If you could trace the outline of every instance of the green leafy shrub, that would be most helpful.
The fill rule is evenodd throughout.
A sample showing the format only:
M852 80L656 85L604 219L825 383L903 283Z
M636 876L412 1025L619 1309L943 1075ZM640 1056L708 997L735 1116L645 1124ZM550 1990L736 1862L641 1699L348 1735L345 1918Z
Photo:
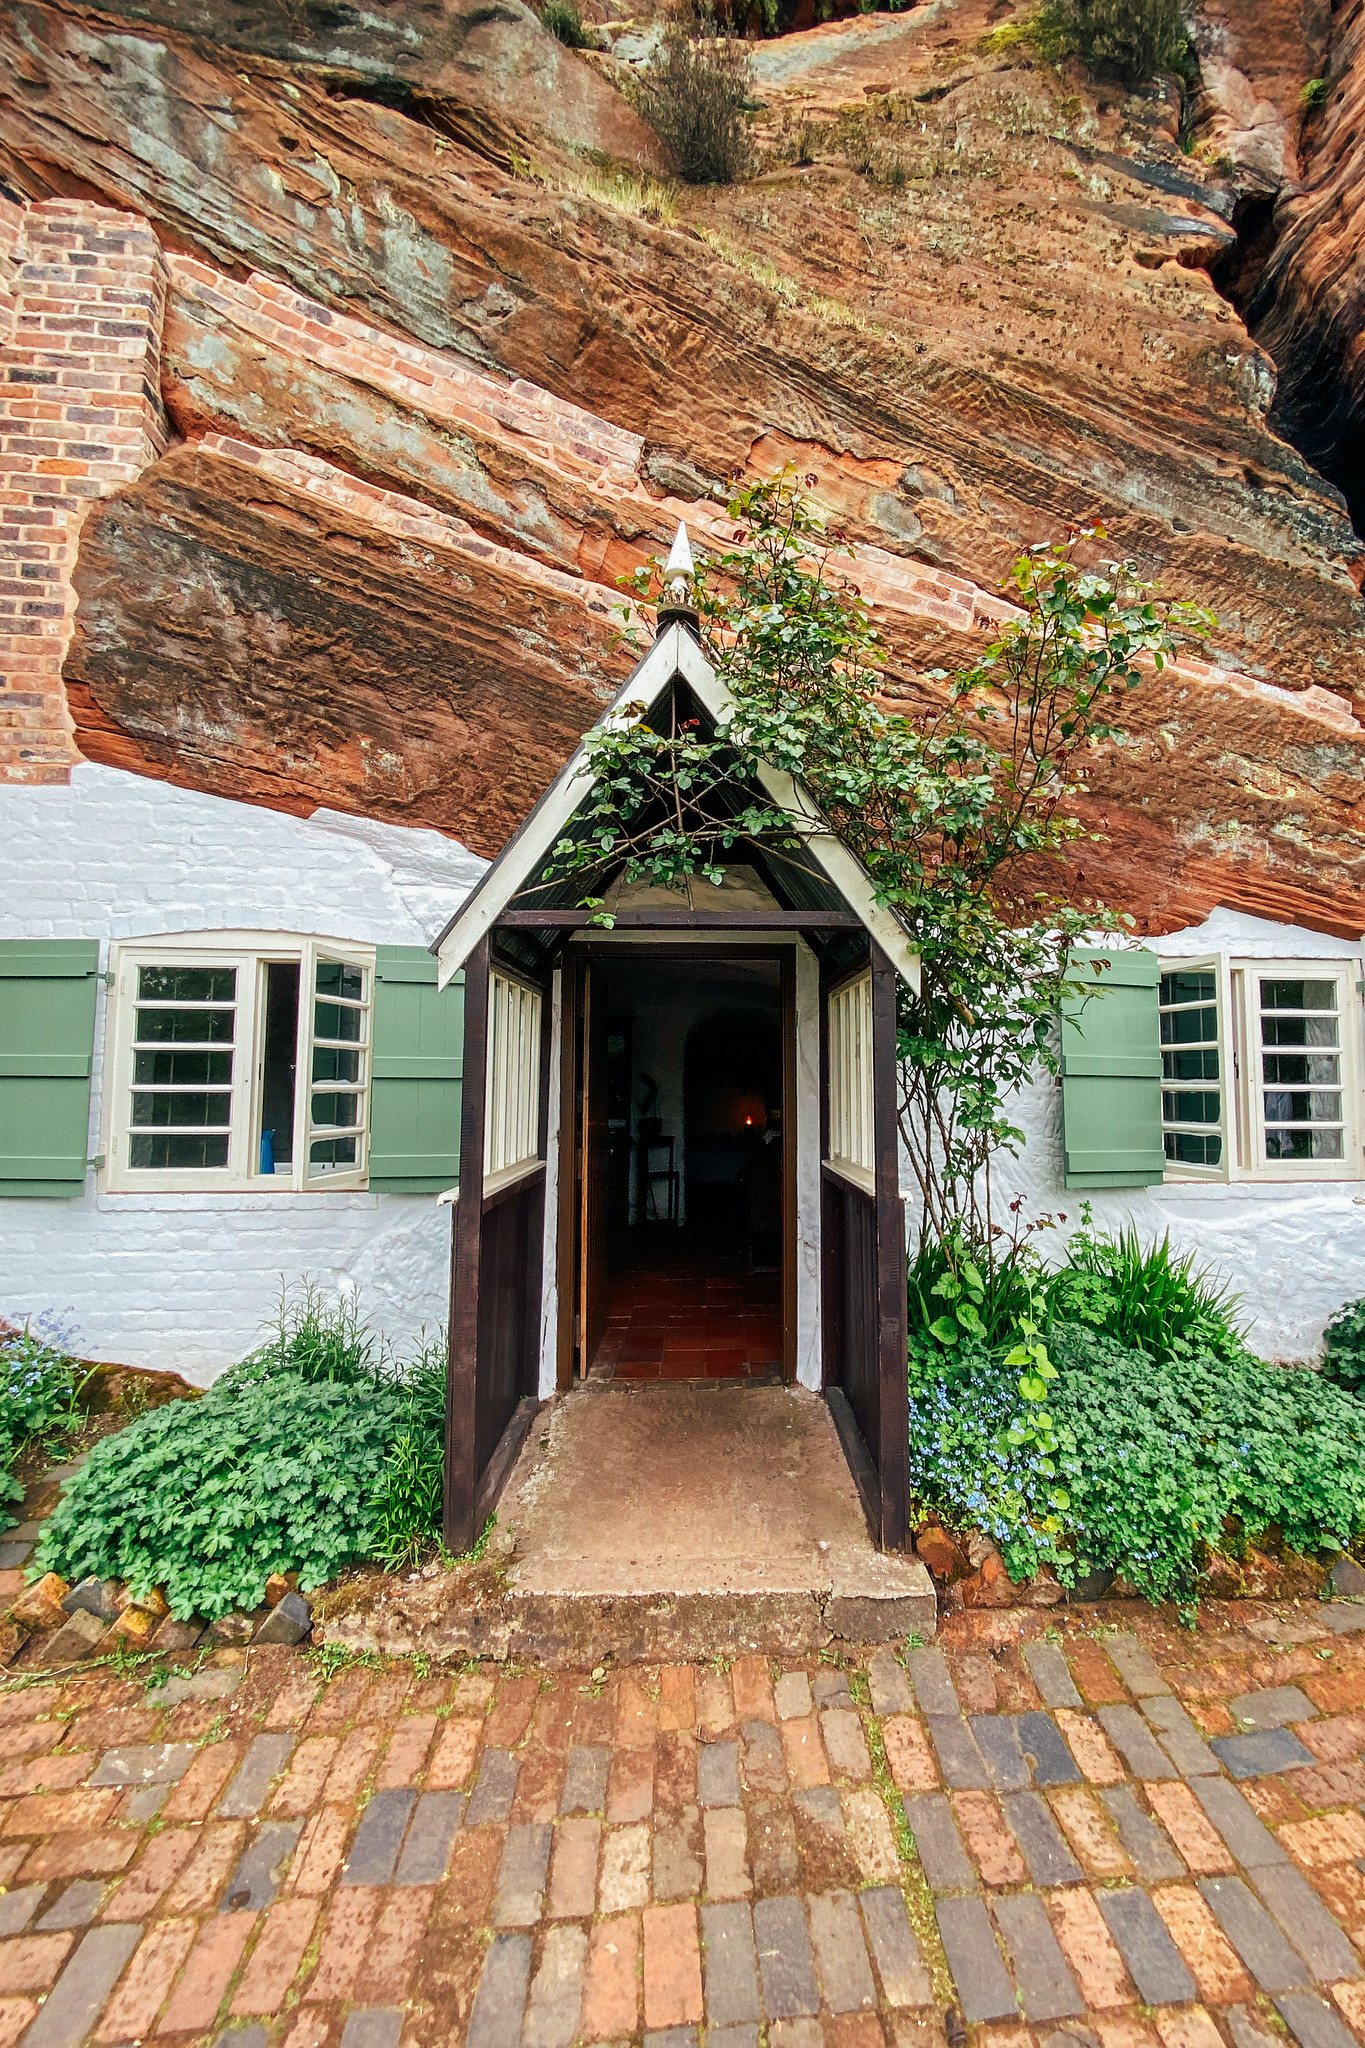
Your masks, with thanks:
M424 1343L400 1384L399 1426L388 1451L375 1496L374 1554L382 1559L388 1569L398 1571L415 1561L440 1530L442 1504L447 1365L447 1346L444 1338Z
M928 1338L940 1347L976 1343L991 1349L1011 1343L1028 1306L1038 1262L1019 1246L1002 1256L989 1244L972 1243L960 1227L942 1238L922 1238L909 1268L908 1289L912 1341Z
M1163 1361L1203 1353L1232 1358L1243 1355L1246 1348L1234 1322L1239 1300L1198 1266L1195 1254L1173 1252L1168 1234L1145 1249L1132 1226L1113 1234L1094 1233L1088 1204L1082 1208L1082 1227L1068 1241L1063 1265L1045 1281L1048 1314L1054 1322L1082 1324L1105 1334L1120 1345L1140 1350Z
M1358 1395L1365 1387L1365 1298L1344 1306L1328 1323L1324 1335L1325 1355L1321 1370L1324 1377Z
M1243 1352L1233 1357L1204 1353L1159 1361L1083 1325L1060 1325L1050 1331L1050 1351L1058 1373L1048 1392L1056 1440L1055 1461L1070 1501L1060 1523L1050 1505L1056 1486L1034 1446L1010 1441L1022 1406L1013 1369L981 1348L955 1358L949 1373L917 1363L910 1390L912 1487L951 1523L980 1525L999 1544L1012 1576L1021 1581L1047 1563L1066 1584L1099 1565L1120 1574L1149 1598L1194 1603L1199 1573L1213 1549L1275 1537L1299 1553L1347 1546L1365 1527L1365 1404L1310 1371L1272 1366Z
M1329 89L1329 81L1324 77L1316 77L1307 81L1300 90L1299 103L1302 108L1310 112L1325 104Z
M86 1421L78 1401L90 1369L70 1354L74 1333L53 1317L42 1315L27 1319L20 1328L0 1325L0 1501L20 1498L24 1490L12 1472L14 1464L31 1443L42 1440L55 1447L65 1447ZM0 1527L11 1526L14 1518L0 1511Z
M392 1375L393 1368L383 1344L364 1322L355 1293L340 1294L329 1302L317 1287L306 1281L293 1291L283 1290L265 1342L221 1376L215 1389L261 1384L286 1374L310 1383L350 1386L366 1382L379 1383Z
M317 1586L373 1549L375 1499L402 1408L398 1390L374 1384L359 1397L356 1388L282 1375L266 1382L218 1383L201 1402L160 1407L97 1445L66 1488L38 1543L37 1565L74 1581L89 1575L127 1580L136 1593L162 1586L175 1615L213 1618L259 1605L271 1573L297 1572L304 1590Z
M982 38L981 47L991 54L1003 54L1025 46L1044 62L1059 66L1068 56L1079 55L1086 68L1098 77L1110 77L1134 89L1167 72L1185 78L1192 69L1191 51L1180 0L1047 0L1027 15L998 25Z
M355 1561L378 1556L394 1570L418 1556L440 1529L446 1362L445 1335L423 1340L415 1359L401 1366L364 1320L353 1295L329 1300L309 1284L283 1295L264 1344L222 1375L202 1401L154 1410L98 1445L67 1488L40 1541L35 1566L74 1579L93 1574L127 1580L137 1592L161 1585L176 1615L217 1616L260 1604L270 1574L294 1571L306 1591Z

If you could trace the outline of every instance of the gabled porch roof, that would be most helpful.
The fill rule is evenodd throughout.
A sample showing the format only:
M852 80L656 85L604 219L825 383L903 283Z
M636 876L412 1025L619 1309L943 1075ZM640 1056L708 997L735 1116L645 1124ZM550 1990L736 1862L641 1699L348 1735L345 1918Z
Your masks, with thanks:
M589 783L585 775L586 745L582 743L432 946L439 963L439 984L444 986L519 895L530 886L584 800ZM598 723L644 718L679 680L717 724L732 708L733 698L688 630L677 622L667 624ZM919 959L903 926L891 910L877 902L874 885L860 861L832 831L818 829L802 833L803 848L820 896L827 886L874 939L906 982L919 988ZM768 800L794 817L818 819L820 813L789 774L762 764L757 775ZM717 892L717 911L724 912L723 892ZM820 923L820 912L812 907L811 923ZM799 926L802 911L792 912L792 923Z

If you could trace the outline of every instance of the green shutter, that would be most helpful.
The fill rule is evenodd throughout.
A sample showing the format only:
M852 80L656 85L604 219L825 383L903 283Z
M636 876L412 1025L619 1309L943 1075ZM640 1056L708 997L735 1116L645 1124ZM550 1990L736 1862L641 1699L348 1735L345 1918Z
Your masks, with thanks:
M1161 1057L1158 1001L1159 967L1154 953L1077 948L1072 961L1084 971L1074 976L1099 991L1084 1002L1076 998L1064 1005L1062 1020L1062 1090L1065 1185L1069 1190L1143 1186L1162 1181L1165 1167L1161 1119ZM1104 973L1094 977L1086 964L1095 959L1110 963Z
M392 1192L442 1192L458 1183L464 1029L464 976L458 973L443 991L437 991L438 960L425 947L381 945L376 952L368 1183L371 1189Z
M0 940L0 1197L71 1197L83 1193L87 1161L98 958L98 944L84 940Z

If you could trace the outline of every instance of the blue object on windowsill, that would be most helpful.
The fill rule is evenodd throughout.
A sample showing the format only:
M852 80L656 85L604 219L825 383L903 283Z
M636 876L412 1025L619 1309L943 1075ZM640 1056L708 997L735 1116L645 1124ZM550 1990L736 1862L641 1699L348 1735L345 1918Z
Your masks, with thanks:
M262 1131L261 1135L259 1172L263 1175L273 1176L275 1170L274 1147L274 1128Z

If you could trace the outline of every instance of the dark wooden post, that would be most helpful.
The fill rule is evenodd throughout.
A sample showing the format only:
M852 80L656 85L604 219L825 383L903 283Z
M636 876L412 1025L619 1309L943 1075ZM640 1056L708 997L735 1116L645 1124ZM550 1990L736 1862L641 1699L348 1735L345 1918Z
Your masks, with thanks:
M907 1357L907 1278L904 1206L899 1190L899 1138L897 1108L897 1056L896 971L882 949L874 942L871 947L872 997L874 1156L877 1222L877 1361L880 1401L878 1461L881 1486L881 1548L890 1551L904 1550L907 1541L909 1480Z
M486 935L471 954L465 969L465 1024L459 1189L453 1229L443 1531L446 1547L457 1556L471 1548L476 1537L475 1516L477 1483L476 1412L485 1135L485 1112L490 962L490 941Z

